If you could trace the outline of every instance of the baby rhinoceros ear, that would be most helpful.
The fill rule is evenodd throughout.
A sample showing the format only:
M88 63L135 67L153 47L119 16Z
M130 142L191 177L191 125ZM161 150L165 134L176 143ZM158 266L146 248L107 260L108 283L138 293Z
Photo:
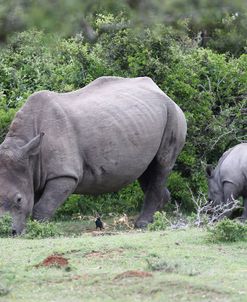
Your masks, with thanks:
M40 150L40 147L42 143L43 138L45 134L46 133L42 132L28 142L27 144L22 147L21 148L21 152L23 156L32 156L38 154Z
M206 170L206 176L209 178L213 176L213 174L214 170L212 165L207 165Z

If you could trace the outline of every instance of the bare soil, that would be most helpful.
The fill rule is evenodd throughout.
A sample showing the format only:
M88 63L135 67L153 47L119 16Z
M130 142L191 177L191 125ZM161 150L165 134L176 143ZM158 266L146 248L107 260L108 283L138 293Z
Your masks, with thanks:
M58 254L53 254L55 255L51 255L46 258L40 263L35 266L38 267L42 266L46 267L50 267L53 266L60 267L64 267L68 266L69 262L67 258L65 258L62 256Z

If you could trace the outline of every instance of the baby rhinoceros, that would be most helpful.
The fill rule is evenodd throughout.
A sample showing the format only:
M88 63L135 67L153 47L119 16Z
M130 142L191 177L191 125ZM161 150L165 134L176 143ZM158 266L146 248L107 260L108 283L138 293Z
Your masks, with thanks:
M211 166L208 166L206 170L208 179L208 197L210 201L214 201L216 204L225 203L233 199L237 199L238 197L242 196L244 200L244 210L241 219L246 221L247 217L247 143L241 143L230 149L223 154L214 170Z

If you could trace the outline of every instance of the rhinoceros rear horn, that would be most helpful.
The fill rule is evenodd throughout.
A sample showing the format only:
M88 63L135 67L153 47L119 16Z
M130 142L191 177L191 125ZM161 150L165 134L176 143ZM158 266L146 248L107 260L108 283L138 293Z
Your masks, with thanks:
M39 153L41 144L43 139L43 137L45 133L43 132L41 132L41 133L32 139L25 145L22 147L21 148L21 154L25 156L26 155L30 156L35 155Z
M213 170L214 170L212 165L207 165L206 169L206 173L207 177L212 177L213 175Z

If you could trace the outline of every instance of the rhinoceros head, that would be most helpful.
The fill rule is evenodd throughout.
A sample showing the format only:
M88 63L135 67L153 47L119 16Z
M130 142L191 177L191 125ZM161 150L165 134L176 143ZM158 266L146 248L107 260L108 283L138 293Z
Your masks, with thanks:
M26 220L30 214L31 214L34 202L33 177L33 172L32 168L31 157L39 153L40 147L44 133L41 133L26 144L21 147L16 144L14 138L8 138L7 141L0 145L0 217L9 212L12 217L12 234L14 235L21 234L25 227Z
M223 191L223 187L220 181L219 176L216 172L211 165L208 165L206 169L206 173L208 182L208 199L209 201L213 201L215 205L221 204L223 202L224 198Z

